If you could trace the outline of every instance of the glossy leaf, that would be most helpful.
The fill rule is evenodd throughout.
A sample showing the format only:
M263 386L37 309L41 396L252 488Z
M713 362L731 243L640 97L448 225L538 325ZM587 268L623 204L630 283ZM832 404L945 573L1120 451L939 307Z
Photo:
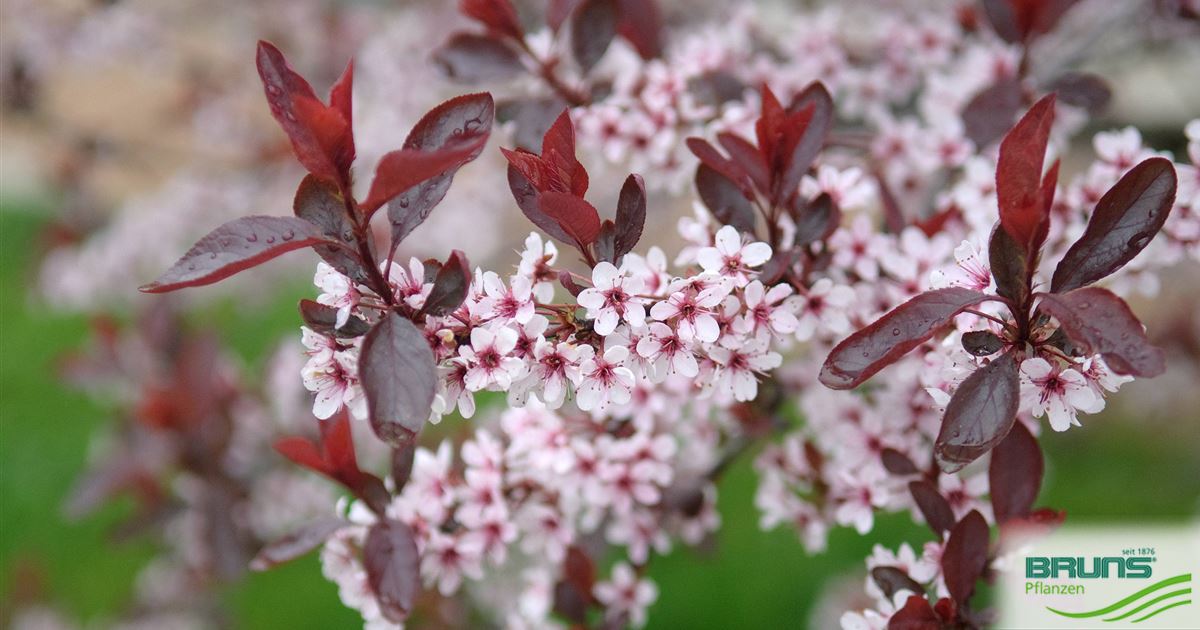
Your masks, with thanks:
M385 618L396 623L403 623L411 612L420 588L420 558L414 534L408 525L391 519L383 519L372 525L367 534L362 551L367 580Z
M442 103L424 115L411 130L403 146L404 150L437 151L455 147L476 146L481 150L491 132L496 108L490 93L460 95ZM453 167L402 192L388 204L388 219L391 224L392 250L414 229L426 219L432 210L444 197L458 167Z
M925 597L921 595L912 595L906 601L905 605L899 610L895 612L888 622L887 630L942 630L942 623Z
M754 200L754 192L751 178L746 169L738 163L724 156L706 140L694 137L686 139L686 144L689 149L700 161L701 165L720 175L734 185L747 200Z
M422 311L428 314L438 316L445 315L452 312L460 306L467 296L472 276L468 260L465 254L458 250L454 250L444 265L440 267L433 282L433 287L426 298Z
M833 389L847 389L855 387L932 337L938 331L952 322L954 317L967 308L990 298L987 294L960 287L951 287L922 293L884 315L874 323L850 336L835 347L825 361L820 374L820 382Z
M541 208L539 200L539 192L535 184L523 174L519 168L511 163L511 158L507 173L510 189L518 206L526 217L535 225L550 236L562 242L574 244L571 238L555 219L546 214ZM531 155L514 152L511 155Z
M517 147L528 150L537 149L547 131L566 106L566 102L556 97L508 100L496 104L496 119L502 122L511 122L516 127L513 138Z
M998 222L992 232L989 242L989 262L991 273L996 285L996 291L998 295L1008 298L1018 305L1023 305L1031 290L1030 286L1031 278L1029 265L1023 248Z
M410 321L390 312L367 334L363 342L359 363L359 378L366 395L372 428L380 439L393 446L404 444L419 432L429 416L436 389L437 375L433 354L422 332Z
M958 387L947 404L940 431L935 441L934 454L943 471L953 473L986 453L1003 440L1013 426L1019 405L1019 381L1017 361L1012 353L1006 353L968 376Z
M1023 423L1017 422L1003 441L995 447L992 453L988 473L991 502L996 522L1002 524L1013 518L1024 518L1029 515L1041 487L1044 470L1043 457L1037 440Z
M731 132L722 132L717 135L717 139L722 148L730 155L730 161L737 165L739 169L747 175L756 188L765 191L770 190L771 176L763 156L755 146L747 140Z
M560 190L573 193L576 197L583 197L588 188L589 182L586 170L576 157L576 148L575 133L569 110L565 109L551 125L543 138L540 157L544 164L556 175L560 178L564 187ZM557 188L541 189L543 193L549 190L561 191Z
M633 250L642 235L646 218L647 206L647 195L644 181L640 175L631 174L626 180L620 192L615 217L616 230L614 243L615 251L615 259L619 261L623 256Z
M310 300L304 299L299 302L299 310L306 326L318 333L345 339L354 339L367 333L370 327L366 320L351 314L341 328L337 326L338 309Z
M600 222L597 210L585 200L569 193L555 192L545 192L538 195L538 205L542 213L554 220L558 225L571 239L566 243L585 247L595 241L600 232Z
M697 169L695 180L698 195L713 216L721 223L733 226L742 232L753 233L755 225L755 216L753 207L736 184L707 165L701 164Z
M617 31L618 12L615 0L584 0L574 12L571 34L571 49L577 63L585 74L590 71L606 52Z
M1049 222L1049 202L1044 198L1042 170L1054 113L1055 98L1051 93L1032 106L1001 142L996 175L996 189L1001 225L1025 251L1029 259L1040 246Z
M915 503L933 532L940 538L955 525L954 514L947 500L943 497L935 484L927 479L910 481L908 487Z
M1119 374L1149 377L1160 375L1165 369L1165 358L1162 350L1152 345L1146 336L1142 324L1123 300L1108 290L1097 287L1086 287L1059 294L1041 294L1039 309L1053 316L1059 323L1069 339L1086 354L1101 354L1110 369Z
M1021 107L1023 98L1023 90L1019 80L1014 77L1001 79L978 93L967 103L962 112L962 118L966 135L981 149L986 147L999 138L1010 128Z
M459 0L459 11L464 15L477 21L492 32L517 39L524 38L524 33L516 10L511 0Z
M986 521L978 511L973 510L954 526L946 543L942 556L942 568L947 589L951 596L960 607L964 607L975 591L976 582L987 566L989 547L989 528Z
M211 284L288 252L318 244L329 243L320 229L311 222L295 217L265 216L250 216L231 221L219 227L198 241L184 256L152 283L144 285L138 290L149 293L161 293L189 287Z
M432 60L445 75L452 80L463 83L474 83L509 79L523 73L525 68L516 52L510 46L490 35L462 32L455 34L432 54Z
M456 170L464 164L476 158L486 143L487 135L436 151L405 149L389 152L382 157L378 165L367 198L359 205L368 216L384 204L410 189L450 171Z
M606 219L602 221L601 226L596 239L592 245L594 256L597 261L607 262L616 264L616 247L615 243L616 235L616 227L614 221Z
M358 252L353 222L347 211L346 204L337 185L307 174L298 188L293 205L295 215L319 226L326 239L340 245L317 244L313 246L314 251L329 265L356 282L364 284L368 282L368 276Z
M1178 178L1170 160L1160 157L1152 157L1136 165L1101 197L1082 236L1069 248L1055 270L1051 285L1052 292L1061 293L1091 284L1117 271L1144 249L1164 225L1174 202Z
M323 517L311 522L263 547L250 562L250 570L263 571L280 565L303 556L321 546L333 533L350 524L343 519L335 517Z
M982 330L984 331L973 331L962 334L962 342L963 348L969 353L975 356L984 357L997 353L1005 347L1005 341L991 331Z
M659 57L662 53L663 16L656 0L617 0L619 14L618 33L630 43L642 58L647 60Z
M795 109L789 112L789 124L796 127L795 132L798 136L782 177L781 189L785 198L797 190L802 178L809 170L825 142L832 125L834 115L832 98L823 83L815 82L798 95L793 105Z

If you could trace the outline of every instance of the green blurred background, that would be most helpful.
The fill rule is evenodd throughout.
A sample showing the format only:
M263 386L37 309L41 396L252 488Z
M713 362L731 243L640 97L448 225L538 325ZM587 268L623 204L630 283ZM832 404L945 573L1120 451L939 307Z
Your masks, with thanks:
M88 320L81 316L63 316L39 307L29 289L43 228L50 217L43 204L7 202L0 209L0 537L0 622L10 617L12 602L31 593L75 619L100 623L130 604L134 574L154 553L150 542L113 545L107 532L132 506L118 503L79 523L64 522L61 508L64 496L84 465L90 435L107 420L104 410L82 395L65 389L56 379L56 360L85 341ZM753 497L756 479L747 456L721 481L719 506L723 522L715 548L702 551L680 549L652 563L651 573L661 586L661 597L651 611L651 627L721 628L730 627L803 627L825 588L843 578L860 579L864 558L876 542L892 548L906 540L917 546L930 537L903 514L883 519L867 538L842 527L833 533L827 553L808 557L790 530L760 532ZM1047 483L1038 503L1066 510L1072 523L1123 520L1182 520L1195 517L1200 500L1200 420L1195 408L1176 418L1150 417L1130 411L1117 396L1109 412L1084 420L1084 427L1043 437L1048 463ZM252 574L223 592L223 601L240 627L330 628L359 626L359 614L341 606L334 586L323 579L314 555L263 574ZM279 299L266 308L244 309L229 303L204 308L192 316L214 323L250 369L263 364L265 354L281 336L295 333L294 296L304 292L302 278L292 287L280 287Z

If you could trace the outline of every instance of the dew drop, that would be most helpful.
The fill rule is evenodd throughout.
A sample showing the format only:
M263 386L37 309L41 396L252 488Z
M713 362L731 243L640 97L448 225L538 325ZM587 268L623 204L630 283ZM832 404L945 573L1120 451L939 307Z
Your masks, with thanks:
M893 336L897 336L900 334L900 330L898 327L892 329L892 334Z
M275 242L275 238L273 237L267 237L266 239L266 243L270 244Z
M951 434L953 438L957 438L960 437L961 432L958 430L954 430Z
M216 259L217 257L217 253L215 252L210 252L210 259Z
M293 239L295 235L293 230L286 230L281 236L282 240L289 241Z
M1128 247L1135 249L1140 249L1145 247L1151 239L1153 235L1146 233L1139 233L1131 237L1127 243Z
M400 208L408 208L410 204L409 200L405 197L401 197L397 202Z
M1078 303L1078 308L1081 310L1086 310L1091 308L1091 303L1086 301L1079 304Z
M282 91L279 87L273 84L268 84L266 87L267 92L272 95L280 95Z
M863 351L862 353L862 357L865 358L869 358L870 354L869 351Z
M298 120L297 119L294 113L290 111L286 111L288 112L285 112L285 116L288 120L292 122L296 122Z
M190 263L187 268L190 272L191 271L195 270L196 266L195 263Z
M245 237L247 241L253 243L258 241L258 235L255 233L251 233Z

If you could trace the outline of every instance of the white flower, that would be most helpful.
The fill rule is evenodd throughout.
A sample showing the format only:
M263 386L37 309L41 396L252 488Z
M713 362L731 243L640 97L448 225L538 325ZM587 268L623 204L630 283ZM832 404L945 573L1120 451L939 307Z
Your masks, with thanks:
M336 328L341 328L348 321L352 311L357 305L360 296L350 279L324 262L319 262L314 278L314 284L321 289L322 293L318 296L316 301L321 304L337 308Z
M719 284L700 291L697 293L690 290L676 291L665 301L656 303L651 309L651 316L656 320L663 321L676 320L676 325L680 338L689 342L693 340L708 343L716 342L720 335L720 327L712 312L730 292L727 286Z
M424 304L425 300L433 288L433 284L424 282L424 265L419 259L412 257L407 269L392 261L390 269L382 269L393 287L397 298L413 309L420 309Z
M641 290L640 282L630 277L610 263L601 261L593 270L593 287L582 291L577 298L577 303L587 309L587 316L595 321L594 326L597 335L606 336L613 332L622 319L634 327L644 325L646 313L644 306L636 296Z
M490 308L488 317L514 321L519 324L527 324L535 313L535 305L532 290L532 282L529 278L519 275L511 277L510 284L506 285L496 272L487 271L483 276L483 285L487 303Z
M687 378L695 378L699 373L697 361L688 343L683 340L675 330L663 323L654 322L649 325L649 334L641 338L637 343L636 350L639 355L653 362L653 376L657 380L670 374L678 374Z
M596 598L607 607L606 616L612 619L619 619L624 616L628 616L628 624L638 629L645 624L647 617L647 608L658 598L658 589L651 580L639 578L629 564L621 562L613 566L610 580L597 583L594 587L593 592Z
M791 303L784 300L793 294L792 286L785 284L780 284L773 287L768 291L760 281L756 280L749 283L744 289L743 298L747 311L734 322L734 329L741 334L753 334L758 340L768 340L772 332L781 335L794 333L798 326L798 321L791 309Z
M459 347L460 356L467 360L469 367L463 379L468 390L477 391L487 388L493 385L502 390L508 389L514 379L520 377L525 365L520 359L508 356L516 346L518 335L516 331L507 327L500 327L493 331L480 327L471 330L471 344Z
M713 247L702 248L697 253L697 261L706 273L717 275L733 279L739 287L745 286L749 279L748 273L752 267L760 266L768 261L772 254L770 246L761 242L755 242L743 245L741 236L737 229L728 225L721 228L716 234Z
M818 332L841 334L849 329L848 311L857 299L854 289L843 285L835 285L829 278L822 278L813 284L804 295L799 297L801 306L796 331L796 338L801 341L808 341Z
M603 408L610 403L620 405L629 402L634 382L634 376L631 370L623 365L629 353L628 349L622 346L615 346L605 350L603 355L593 356L583 361L580 368L582 375L581 383L577 389L576 400L577 406L584 411Z
M949 287L961 287L981 291L987 290L992 284L992 279L987 251L969 240L964 240L954 251L956 266L943 269L934 270L930 276L930 284L932 288L937 289Z
M736 348L715 347L708 352L720 366L716 385L731 390L736 401L748 401L754 399L757 393L757 375L778 367L782 362L782 357L777 353L768 351L767 342L759 340L751 340Z
M1024 360L1020 367L1023 378L1021 393L1022 404L1030 407L1032 413L1036 418L1046 414L1054 431L1064 431L1073 425L1079 425L1076 415L1077 410L1092 413L1100 411L1104 405L1104 399L1098 396L1081 373L1071 368L1060 368L1039 357Z

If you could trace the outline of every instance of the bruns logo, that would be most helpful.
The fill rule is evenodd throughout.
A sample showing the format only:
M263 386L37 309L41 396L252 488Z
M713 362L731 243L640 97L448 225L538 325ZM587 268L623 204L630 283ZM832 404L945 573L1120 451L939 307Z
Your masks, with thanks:
M1025 569L1026 579L1055 579L1059 578L1080 579L1117 577L1122 578L1151 578L1153 558L1144 556L1111 556L1086 558L1081 556L1076 557L1064 556L1033 556L1026 558Z

